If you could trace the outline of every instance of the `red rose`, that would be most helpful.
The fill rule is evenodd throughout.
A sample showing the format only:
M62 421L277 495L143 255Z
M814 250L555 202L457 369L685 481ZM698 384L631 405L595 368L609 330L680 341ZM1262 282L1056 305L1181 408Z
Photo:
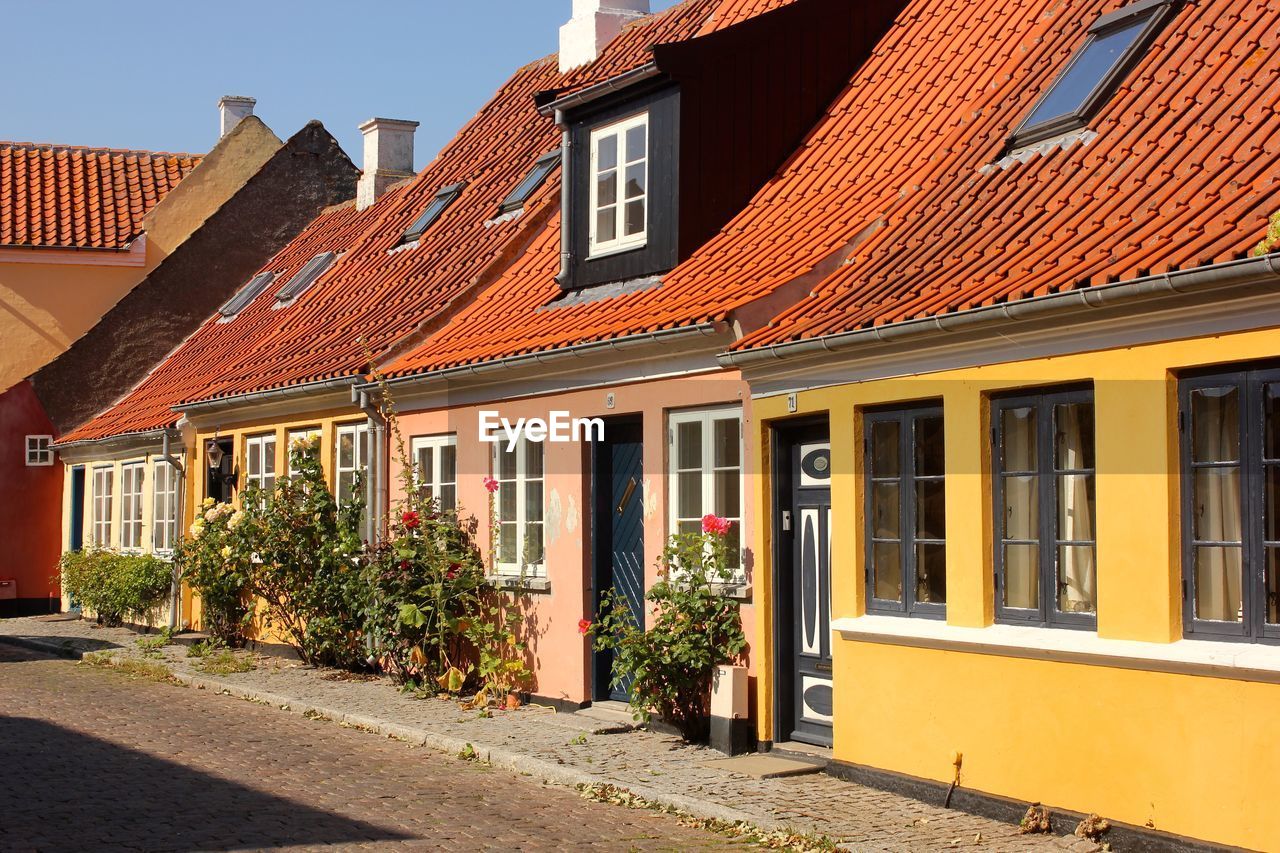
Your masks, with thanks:
M403 513L402 518L402 523L405 528L410 529L416 529L420 524L420 517L416 511L408 511Z
M585 635L589 633L592 628L592 622L589 620L584 618L579 621L578 626L580 634Z
M702 518L702 529L704 533L716 535L726 535L729 531L731 523L728 519L717 516L713 514L708 514Z

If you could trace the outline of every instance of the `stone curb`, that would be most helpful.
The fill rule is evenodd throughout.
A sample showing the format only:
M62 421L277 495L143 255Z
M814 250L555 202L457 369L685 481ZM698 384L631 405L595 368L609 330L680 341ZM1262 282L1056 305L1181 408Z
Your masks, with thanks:
M470 744L478 760L492 766L536 778L547 783L571 787L593 784L612 784L652 803L674 809L699 819L749 824L765 831L796 831L796 825L764 815L754 814L707 800L675 794L648 786L616 783L605 776L590 773L501 747L489 745L361 714L348 713L292 697L252 689L214 678L171 670L175 680L185 686L271 706L292 713L320 717L382 736L429 748L456 757ZM109 650L82 650L30 638L0 635L0 642L79 661L87 655ZM112 664L126 659L123 655L111 655ZM841 846L849 851L858 848Z

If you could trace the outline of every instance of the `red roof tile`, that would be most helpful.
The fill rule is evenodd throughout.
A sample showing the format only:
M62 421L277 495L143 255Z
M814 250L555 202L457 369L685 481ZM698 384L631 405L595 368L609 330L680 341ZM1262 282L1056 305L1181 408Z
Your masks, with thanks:
M200 155L81 147L0 141L0 246L120 249L141 233L143 216L201 161Z
M65 436L62 441L90 440L160 428L176 421L170 407L188 402L359 374L367 367L365 346L380 354L412 332L460 295L483 284L525 240L545 241L545 222L558 200L558 169L527 203L524 216L493 222L501 202L541 155L559 146L560 135L552 120L537 113L535 93L586 86L646 63L653 44L692 38L720 0L687 0L683 4L626 27L593 64L561 75L552 56L520 68L426 169L415 178L391 190L373 206L357 213L350 204L324 214L264 268L281 274L230 324L211 319L118 404ZM343 253L328 271L290 306L273 311L275 291L309 258L323 250ZM418 246L389 252L441 187L459 182L467 184L458 198L424 234Z

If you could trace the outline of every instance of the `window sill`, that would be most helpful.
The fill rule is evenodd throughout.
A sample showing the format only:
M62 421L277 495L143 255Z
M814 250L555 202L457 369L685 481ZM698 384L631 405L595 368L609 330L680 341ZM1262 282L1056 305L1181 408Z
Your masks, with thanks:
M619 245L613 245L602 249L589 251L588 255L586 259L588 262L605 258L628 252L645 248L647 244L647 239L635 242Z
M980 628L960 627L933 620L874 615L834 619L830 627L845 640L1092 665L1280 684L1280 647L1228 642L1184 639L1166 643L1104 639L1093 632L1001 624Z
M551 585L549 579L537 577L526 577L522 578L518 575L490 575L485 579L497 589L544 594L551 594Z
M743 581L742 583L716 583L712 584L712 589L718 594L737 601L745 603L750 603L752 598L752 585Z

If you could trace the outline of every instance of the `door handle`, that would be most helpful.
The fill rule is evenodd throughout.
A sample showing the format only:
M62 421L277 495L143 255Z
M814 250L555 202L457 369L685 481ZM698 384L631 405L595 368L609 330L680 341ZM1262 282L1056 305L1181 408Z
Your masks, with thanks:
M629 482L625 491L616 509L617 515L622 515L626 506L631 498L636 487L637 483L636 479L632 477Z
M792 527L792 514L790 510L783 510L781 514L781 521L782 529L785 533L791 531Z

